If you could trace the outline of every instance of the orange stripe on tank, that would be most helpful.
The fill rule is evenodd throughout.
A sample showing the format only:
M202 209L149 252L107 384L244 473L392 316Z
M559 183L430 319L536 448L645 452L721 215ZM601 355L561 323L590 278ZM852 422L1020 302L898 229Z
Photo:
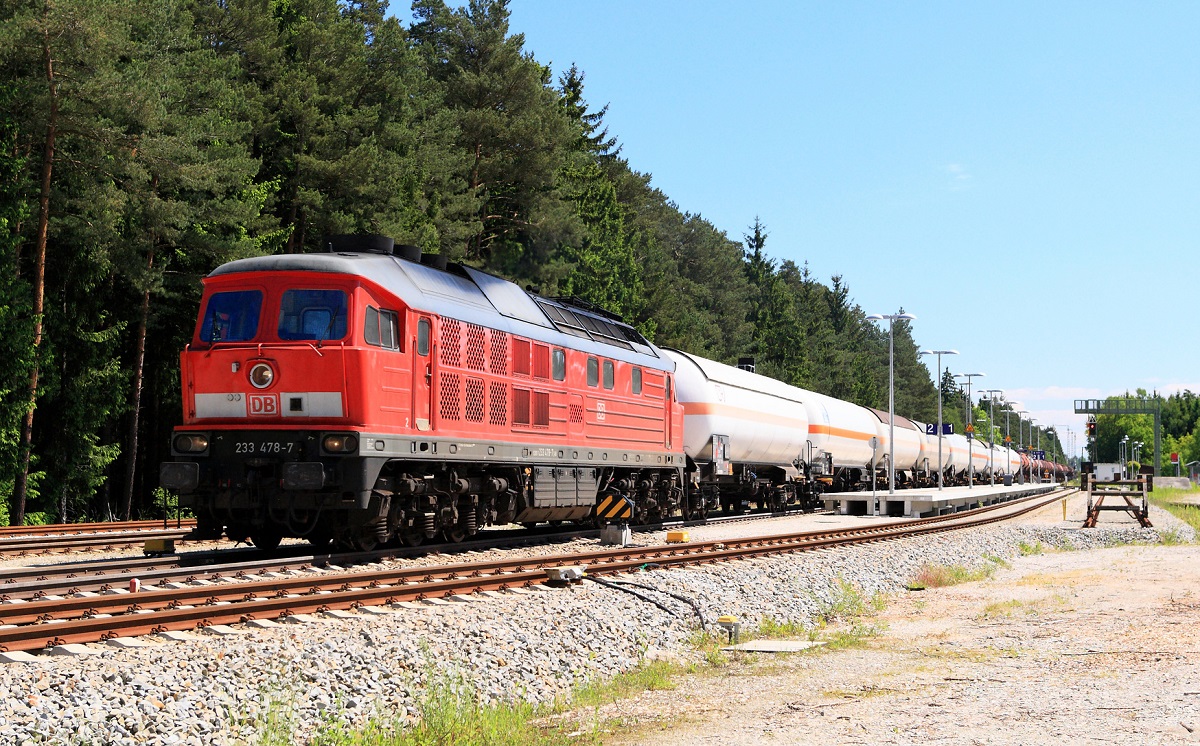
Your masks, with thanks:
M704 415L723 416L765 424L773 424L786 426L798 429L805 429L806 421L788 417L716 403L704 402L683 402L684 416L700 416Z

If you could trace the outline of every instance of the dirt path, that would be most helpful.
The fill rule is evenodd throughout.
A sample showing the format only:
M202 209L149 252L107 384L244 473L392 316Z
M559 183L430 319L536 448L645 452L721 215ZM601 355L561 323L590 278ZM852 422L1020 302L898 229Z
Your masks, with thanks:
M779 743L850 744L957 744L1200 743L1200 546L1121 547L1089 552L1060 552L1024 557L986 581L904 594L877 616L861 621L884 630L857 648L778 656L759 654L740 657L718 672L681 679L674 691L651 692L601 710L601 717L617 717L623 724L607 742L613 744L720 744L724 746Z

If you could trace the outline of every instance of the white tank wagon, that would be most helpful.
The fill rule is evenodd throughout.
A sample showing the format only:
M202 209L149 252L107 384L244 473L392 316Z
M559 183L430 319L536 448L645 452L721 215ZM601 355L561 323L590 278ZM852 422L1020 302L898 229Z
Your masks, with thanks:
M986 478L989 473L990 463L990 450L986 441L975 440L972 445L971 452L972 461L974 468L975 480L978 481L983 478Z
M1010 475L1014 475L1014 480L1021 472L1021 466L1022 462L1019 453L1010 447L1005 448L1007 462L1006 467L1006 473Z
M879 419L868 409L708 359L674 350L664 351L676 363L676 394L684 410L684 450L694 467L694 479L706 494L705 503L716 493L726 510L756 504L777 509L797 503L806 508L819 506L821 492L831 488L840 491L861 489L868 484L873 459L879 468L886 468L886 438L879 438ZM903 448L916 458L920 444L915 437L905 439ZM871 439L877 438L877 447L872 450Z
M909 419L896 415L893 426L889 426L889 413L872 408L868 410L875 415L878 421L876 426L881 449L879 460L882 469L886 470L887 460L893 452L889 444L890 433L895 432L894 454L897 486L912 486L920 481L920 476L928 472L927 463L923 458L925 436L923 430Z
M945 472L951 483L966 483L967 468L970 462L969 458L970 446L966 437L957 433L952 435L944 436L944 443L948 452L943 463Z
M737 510L751 504L778 509L799 503L808 508L816 505L815 486L806 477L809 446L809 410L801 396L808 393L776 380L677 350L664 350L676 366L676 395L684 410L684 450L695 469L692 476L703 495L703 504L719 504L724 510Z

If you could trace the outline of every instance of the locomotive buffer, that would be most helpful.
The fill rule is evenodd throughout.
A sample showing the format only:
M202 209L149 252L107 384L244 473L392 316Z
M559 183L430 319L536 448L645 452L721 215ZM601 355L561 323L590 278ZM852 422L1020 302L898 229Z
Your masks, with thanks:
M1148 528L1152 526L1148 516L1148 493L1153 491L1153 466L1144 466L1136 479L1123 479L1117 478L1105 481L1096 480L1094 463L1084 462L1081 469L1082 486L1086 489L1088 500L1088 512L1083 527L1092 528L1096 526L1101 511L1106 510L1124 511L1130 513L1142 527ZM1106 498L1113 498L1109 505L1104 504Z
M627 546L631 540L631 531L629 527L629 523L633 517L634 505L628 498L615 494L608 494L603 497L596 508L596 518L601 526L601 544L608 545Z

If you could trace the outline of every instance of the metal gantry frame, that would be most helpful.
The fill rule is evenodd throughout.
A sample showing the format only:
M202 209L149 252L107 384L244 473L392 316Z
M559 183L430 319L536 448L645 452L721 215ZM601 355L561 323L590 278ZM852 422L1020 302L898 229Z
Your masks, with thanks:
M1157 397L1148 398L1142 397L1111 397L1107 399L1086 399L1073 401L1075 414L1100 415L1131 415L1138 414L1154 416L1154 449L1155 457L1154 476L1161 476L1161 399ZM1098 456L1093 450L1091 456L1094 461Z

